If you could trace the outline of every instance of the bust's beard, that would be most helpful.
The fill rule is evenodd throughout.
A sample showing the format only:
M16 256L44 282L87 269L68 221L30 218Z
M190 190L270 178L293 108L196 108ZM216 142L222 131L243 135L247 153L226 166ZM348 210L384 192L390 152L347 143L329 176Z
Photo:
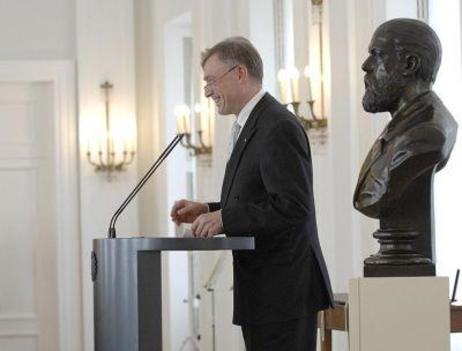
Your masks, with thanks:
M396 110L400 99L402 97L404 89L406 83L404 78L399 74L395 73L375 81L367 86L365 93L362 100L362 104L365 111L372 113L391 111Z

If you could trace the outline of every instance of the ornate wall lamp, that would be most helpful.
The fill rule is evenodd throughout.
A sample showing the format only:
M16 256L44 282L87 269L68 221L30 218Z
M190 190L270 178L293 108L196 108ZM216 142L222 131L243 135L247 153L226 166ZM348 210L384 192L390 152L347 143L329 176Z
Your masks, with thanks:
M213 149L211 141L212 140L213 120L214 111L213 106L207 99L201 104L195 104L193 111L193 115L191 117L191 110L187 104L177 105L174 109L174 114L176 118L177 134L184 134L185 136L181 142L182 146L190 150L192 156L205 155L210 155ZM197 137L193 139L193 128L195 130Z
M304 71L304 76L307 89L306 103L308 107L308 116L302 116L301 109L303 103L300 98L299 89L299 72L295 67L289 70L281 69L278 73L278 78L282 103L296 115L300 122L306 130L313 129L323 129L327 128L328 124L327 118L322 113L319 117L315 112L314 107L315 101L312 96L311 81L309 67L307 66ZM322 104L322 98L320 102ZM321 111L323 110L321 106Z
M118 172L125 171L127 166L133 162L135 154L135 151L128 146L128 135L122 135L122 133L127 133L127 131L121 131L121 133L116 133L111 123L110 98L110 92L114 85L107 81L100 86L104 93L105 111L105 130L103 135L98 137L98 141L95 143L94 139L92 144L97 144L96 151L92 151L89 140L86 154L88 162L93 166L96 172L106 172L109 182L113 177L113 172Z
M283 69L279 70L278 75L279 86L282 103L296 115L306 131L315 130L325 135L328 125L328 120L324 112L324 88L323 45L322 12L322 0L312 0L312 19L309 31L310 41L310 51L316 55L311 55L313 65L305 67L302 78L306 88L306 95L303 100L300 95L300 73L297 68ZM313 95L313 86L316 90L316 99Z

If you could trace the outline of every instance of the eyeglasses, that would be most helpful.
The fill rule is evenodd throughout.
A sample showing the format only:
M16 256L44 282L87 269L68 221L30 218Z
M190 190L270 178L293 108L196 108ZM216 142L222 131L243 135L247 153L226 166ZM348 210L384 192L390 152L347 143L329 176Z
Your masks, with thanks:
M219 77L209 80L204 87L205 92L206 91L209 91L211 87L216 85L218 82L220 80L226 76L229 73L239 66L239 64L237 64L229 69L221 75Z

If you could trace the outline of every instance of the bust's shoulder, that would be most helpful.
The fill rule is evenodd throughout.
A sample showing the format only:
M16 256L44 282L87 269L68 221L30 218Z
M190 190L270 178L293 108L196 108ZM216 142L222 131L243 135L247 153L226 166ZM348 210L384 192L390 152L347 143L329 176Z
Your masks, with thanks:
M446 134L454 133L457 129L458 125L455 119L450 111L446 107L439 97L433 93L432 96L432 102L431 117L429 123L435 127L440 129Z
M444 105L439 97L435 93L431 92L416 101L415 103L411 105L405 113L398 117L397 121L391 121L384 136L389 143L399 145L403 144L423 142L433 144L443 143L447 140L455 139L455 134L457 131L457 123L451 113Z

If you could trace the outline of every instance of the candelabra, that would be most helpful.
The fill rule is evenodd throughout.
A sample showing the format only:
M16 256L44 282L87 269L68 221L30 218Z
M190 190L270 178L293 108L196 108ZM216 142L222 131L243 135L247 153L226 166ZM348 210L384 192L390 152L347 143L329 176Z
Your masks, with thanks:
M323 0L312 0L312 19L308 34L311 38L309 48L312 53L310 61L310 67L306 66L304 72L304 84L306 91L305 99L301 98L299 83L300 77L299 71L294 67L287 69L281 69L278 73L278 77L281 101L284 105L293 112L306 131L316 135L320 135L324 141L327 134L328 121L324 111L324 86L323 41L322 14ZM302 105L306 100L307 108L307 113L302 113ZM314 98L312 91L312 83L316 93ZM317 104L315 113L315 101Z
M211 137L211 131L212 127L211 122L212 118L211 113L212 114L208 101L206 105L201 108L200 104L196 104L194 108L195 114L199 121L199 126L196 132L197 136L196 138L197 142L193 142L193 136L191 126L191 112L189 107L184 104L175 107L174 114L176 115L177 127L177 134L184 134L184 137L181 142L182 146L191 151L191 156L206 155L211 155L213 148L210 143ZM206 139L206 137L208 140L208 144Z
M181 142L181 145L186 148L190 150L191 150L193 156L209 154L213 153L212 152L212 146L208 145L205 144L203 138L203 133L202 129L197 131L198 138L197 138L199 143L195 146L192 141L192 136L190 132L185 132L185 136Z
M306 131L315 130L323 132L327 129L328 121L323 112L323 95L321 91L320 100L320 108L321 118L315 112L314 105L316 101L312 98L311 81L308 66L305 70L306 85L307 89L307 98L306 102L308 107L308 115L304 116L301 111L301 104L299 90L299 73L297 69L293 68L289 71L282 69L278 72L278 77L280 85L281 98L284 105L293 112Z
M104 92L105 100L105 130L104 143L99 142L99 147L95 157L92 153L89 146L86 154L88 162L93 166L96 172L107 172L107 175L109 182L112 178L112 173L116 171L119 172L126 170L126 167L133 162L135 154L134 150L131 151L127 150L127 146L125 142L120 156L116 154L115 142L112 129L111 128L110 103L110 91L113 87L113 85L107 81L100 86Z
M289 104L286 104L286 108L291 105L293 108L293 112L303 126L305 130L315 129L319 130L326 129L328 125L328 122L326 118L320 118L315 114L313 106L315 102L314 100L308 100L307 102L309 107L309 111L311 118L304 117L300 113L300 102L293 102Z

